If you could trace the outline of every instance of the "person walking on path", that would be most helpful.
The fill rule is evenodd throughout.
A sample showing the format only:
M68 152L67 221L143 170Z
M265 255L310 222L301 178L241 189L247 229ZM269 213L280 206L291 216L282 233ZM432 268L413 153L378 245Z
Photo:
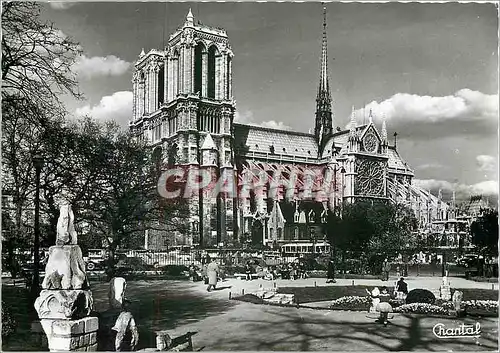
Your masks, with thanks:
M335 268L333 259L330 259L328 263L327 272L327 279L326 283L336 283L335 276Z
M208 284L207 291L209 292L216 287L218 275L220 271L219 268L218 264L216 262L215 258L211 260L211 261L207 266L207 270Z
M404 293L405 297L408 293L408 287L406 282L404 282L404 277L401 277L399 281L397 282L396 287L396 292L400 292Z
M384 281L388 281L389 279L389 274L391 267L386 257L382 265L382 272L383 276L382 280Z

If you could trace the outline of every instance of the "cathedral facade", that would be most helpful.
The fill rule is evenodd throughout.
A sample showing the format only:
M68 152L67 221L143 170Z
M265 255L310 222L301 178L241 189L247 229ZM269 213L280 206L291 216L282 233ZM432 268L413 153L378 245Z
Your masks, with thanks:
M208 193L203 190L189 194L190 233L179 242L189 245L215 246L247 243L273 245L324 239L324 225L328 211L341 212L343 203L361 200L378 200L403 203L412 208L421 226L446 217L448 207L441 199L412 184L414 172L399 154L395 135L393 144L389 143L385 120L380 127L374 124L371 112L367 124L358 124L354 110L351 115L349 129L336 128L332 107L333 102L329 86L326 17L324 12L320 80L316 97L316 111L311 113L311 122L314 118L314 133L293 132L242 124L234 122L235 106L232 90L233 54L227 33L224 29L207 26L195 21L190 10L183 25L169 37L168 43L163 50L142 51L135 64L133 76L133 117L130 123L130 131L137 139L146 141L160 158L164 169L181 168L188 171L204 170L209 172L213 180L223 177L232 180L235 192Z

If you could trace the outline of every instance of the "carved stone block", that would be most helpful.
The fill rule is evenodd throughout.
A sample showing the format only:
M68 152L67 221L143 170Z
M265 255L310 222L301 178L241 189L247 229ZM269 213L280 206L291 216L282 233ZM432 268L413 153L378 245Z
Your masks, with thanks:
M34 305L40 319L62 319L66 320L82 318L89 315L92 310L93 302L92 293L88 290L42 290L39 297L35 301Z

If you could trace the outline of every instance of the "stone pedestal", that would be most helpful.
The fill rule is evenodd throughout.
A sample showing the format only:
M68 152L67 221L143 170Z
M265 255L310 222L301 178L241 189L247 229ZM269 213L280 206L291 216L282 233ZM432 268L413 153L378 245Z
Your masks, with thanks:
M42 319L41 324L48 338L48 347L51 352L58 351L97 351L97 345L98 317L86 317L81 319L73 320Z
M35 301L34 305L40 319L40 323L47 337L49 351L96 351L97 345L98 317L88 317L92 310L93 300L87 279L81 250L77 244L51 246L49 253L49 258L46 266L45 275L40 295Z
M451 294L450 285L448 281L446 276L444 277L443 278L442 283L440 287L440 299L447 301L451 300Z

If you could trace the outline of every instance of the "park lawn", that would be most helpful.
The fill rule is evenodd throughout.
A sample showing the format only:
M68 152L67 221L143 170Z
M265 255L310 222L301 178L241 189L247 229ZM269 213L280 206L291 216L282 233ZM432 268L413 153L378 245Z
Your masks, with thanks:
M358 285L354 286L332 286L310 287L280 287L277 293L294 294L295 298L298 303L305 303L334 300L346 296L367 296L366 290L372 291L373 286L366 286ZM459 289L464 293L463 300L498 300L498 290L482 289ZM392 293L394 287L387 287L388 291Z
M297 303L306 303L333 300L347 296L368 296L366 290L372 291L373 286L354 285L356 286L332 286L310 287L282 287L278 288L278 293L289 294L293 294ZM393 292L393 287L387 287L389 292Z

